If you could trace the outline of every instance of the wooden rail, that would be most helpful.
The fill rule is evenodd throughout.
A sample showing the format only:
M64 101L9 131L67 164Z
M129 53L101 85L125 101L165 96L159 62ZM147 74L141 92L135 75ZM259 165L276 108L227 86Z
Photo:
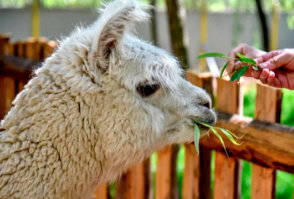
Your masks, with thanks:
M210 133L210 137L205 136L200 139L200 155L197 155L193 143L185 145L185 164L181 198L188 199L214 199L240 198L240 174L242 167L241 159L251 162L253 167L251 198L275 198L276 169L294 174L294 128L279 124L280 118L282 94L280 90L258 85L257 89L255 118L242 117L242 86L222 79L216 79L217 89L213 93L213 79L210 74L197 74L192 71L187 71L187 80L196 86L204 88L211 96L216 93L216 106L218 117L216 125L230 130L238 136L243 136L241 146L232 144L228 139L224 138L229 157L225 155L223 147L215 135ZM4 117L17 93L21 91L28 80L34 67L51 55L56 46L55 42L41 38L37 40L31 38L23 42L10 43L8 35L0 35L0 118ZM180 198L176 167L178 146L170 147L169 146L157 153L157 170L154 176L151 171L151 158L131 169L121 177L120 181L116 182L115 198L124 199L128 198L149 199L156 197L155 199ZM111 198L110 187L105 184L98 186L92 198L106 199ZM211 175L212 151L215 151L215 171ZM211 180L213 174L215 181L211 188Z

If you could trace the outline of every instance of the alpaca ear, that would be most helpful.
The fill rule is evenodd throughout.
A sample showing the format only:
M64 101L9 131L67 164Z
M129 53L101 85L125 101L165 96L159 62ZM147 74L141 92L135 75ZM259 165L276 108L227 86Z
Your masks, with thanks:
M104 70L108 68L110 55L119 45L123 36L126 31L130 31L134 25L138 21L143 21L149 18L149 15L142 10L140 4L134 1L117 0L106 5L102 12L101 16L98 20L94 25L94 38L92 48L92 58L95 64L100 68Z

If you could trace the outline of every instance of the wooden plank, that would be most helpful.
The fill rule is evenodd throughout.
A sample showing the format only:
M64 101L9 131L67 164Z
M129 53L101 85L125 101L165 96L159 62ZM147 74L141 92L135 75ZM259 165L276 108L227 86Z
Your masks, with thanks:
M254 199L261 199L259 198L267 199L271 198L271 199L275 198L275 188L276 174L276 170L269 168L263 167L259 165L255 164L253 164L252 173L252 179L251 198Z
M101 184L103 185L99 185L96 190L95 193L95 199L108 199L109 197L108 185L106 184Z
M183 199L199 199L200 197L200 158L197 154L195 148L193 144L186 144L185 147L185 167L184 171L183 188L182 186L183 194Z
M45 44L44 49L44 53L43 57L46 58L51 56L54 51L57 47L57 42L53 41L49 41Z
M174 180L171 178L176 178L176 176L172 175L173 153L177 153L178 149L174 148L178 146L168 146L163 149L157 153L157 161L156 182L156 199L177 198L174 188Z
M222 152L216 152L215 173L214 196L215 199L230 199L239 198L240 194L240 190L241 186L239 178L241 173L239 160L233 157L228 157ZM217 78L217 110L224 111L233 114L235 113L240 114L242 109L242 105L239 100L242 99L240 95L241 94L240 89L240 85L235 83L229 82L226 80Z
M251 118L237 115L233 115L223 112L218 112L218 119L216 126L228 129L238 136L243 136L241 145L233 145L227 138L223 137L227 149L230 155L242 159L267 167L292 173L294 173L294 128L276 123L273 123L256 120ZM223 147L220 143L216 136L211 134L210 139L200 140L200 144L218 151L223 151Z
M25 45L26 49L25 50L26 58L29 59L36 61L38 60L38 55L36 53L36 46L37 40L33 38L28 38L26 41L26 47Z
M6 34L0 34L0 55L7 54L8 52L8 45L10 38L10 36Z
M11 77L0 77L0 89L1 93L0 98L0 120L4 118L4 117L8 112L14 99L16 94L15 91L15 80Z
M20 41L16 43L17 47L16 54L17 57L25 57L25 52L24 54L25 48L25 44L24 46L25 43Z
M185 145L185 166L183 184L182 191L183 189L183 199L192 199L201 198L205 199L211 198L210 181L210 174L211 154L211 150L200 145L200 155L197 155L195 148L193 143ZM212 77L210 73L196 74L194 71L188 70L186 74L187 80L196 86L203 88L212 96Z
M40 37L38 40L38 41L36 45L36 52L38 60L35 61L40 61L44 59L45 57L44 58L45 51L44 53L45 47L45 46L47 43L48 42L46 37Z
M151 189L150 182L151 184L150 177L150 161L149 159L145 161L144 161L138 165L130 169L127 173L123 175L116 185L116 199L145 199L150 198L151 194L150 187Z
M15 56L16 54L17 48L17 44L15 43L8 43L7 48L8 50L7 51L8 55L11 55Z
M281 90L257 84L257 94L256 98L255 117L257 119L270 122L280 122L282 93ZM275 188L276 172L274 169L268 168L255 164L253 164L252 169L253 170L252 175L252 183L251 198L254 199L264 198L265 199L271 199L275 198Z

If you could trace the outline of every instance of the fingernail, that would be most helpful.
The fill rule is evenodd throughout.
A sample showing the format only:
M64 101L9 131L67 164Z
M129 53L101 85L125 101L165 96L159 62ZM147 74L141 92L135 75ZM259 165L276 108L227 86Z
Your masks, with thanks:
M267 64L266 63L262 63L258 65L261 67L264 68L268 67L267 66Z

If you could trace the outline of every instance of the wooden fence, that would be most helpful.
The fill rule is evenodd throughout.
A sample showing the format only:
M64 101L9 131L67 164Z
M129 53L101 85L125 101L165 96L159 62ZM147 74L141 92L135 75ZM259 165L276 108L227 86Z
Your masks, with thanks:
M104 199L111 198L110 190L115 190L115 198L124 199L143 199L148 198L164 199L171 198L198 199L229 199L240 198L242 159L251 162L253 170L252 174L251 199L266 199L275 198L276 171L281 170L294 174L294 128L278 124L280 120L282 94L281 90L267 87L257 84L255 119L242 116L243 98L241 94L242 85L234 83L221 79L217 79L216 100L216 108L218 112L218 120L216 125L230 130L239 136L244 135L240 146L234 145L224 137L229 155L229 159L224 153L222 145L214 135L200 139L200 155L197 155L193 144L185 144L185 163L182 187L182 195L179 197L176 160L179 146L166 147L157 153L156 175L152 175L149 159L131 169L116 183L115 188L105 185L100 185L97 189L94 198ZM56 46L55 42L44 39L29 39L24 42L9 43L9 36L0 35L0 118L3 118L9 109L14 98L28 80L34 66L51 54ZM187 80L193 84L203 88L213 96L213 78L208 74L199 75L191 71L187 71ZM211 175L212 154L215 150L215 170ZM214 182L213 189L211 189L211 176L214 175Z

